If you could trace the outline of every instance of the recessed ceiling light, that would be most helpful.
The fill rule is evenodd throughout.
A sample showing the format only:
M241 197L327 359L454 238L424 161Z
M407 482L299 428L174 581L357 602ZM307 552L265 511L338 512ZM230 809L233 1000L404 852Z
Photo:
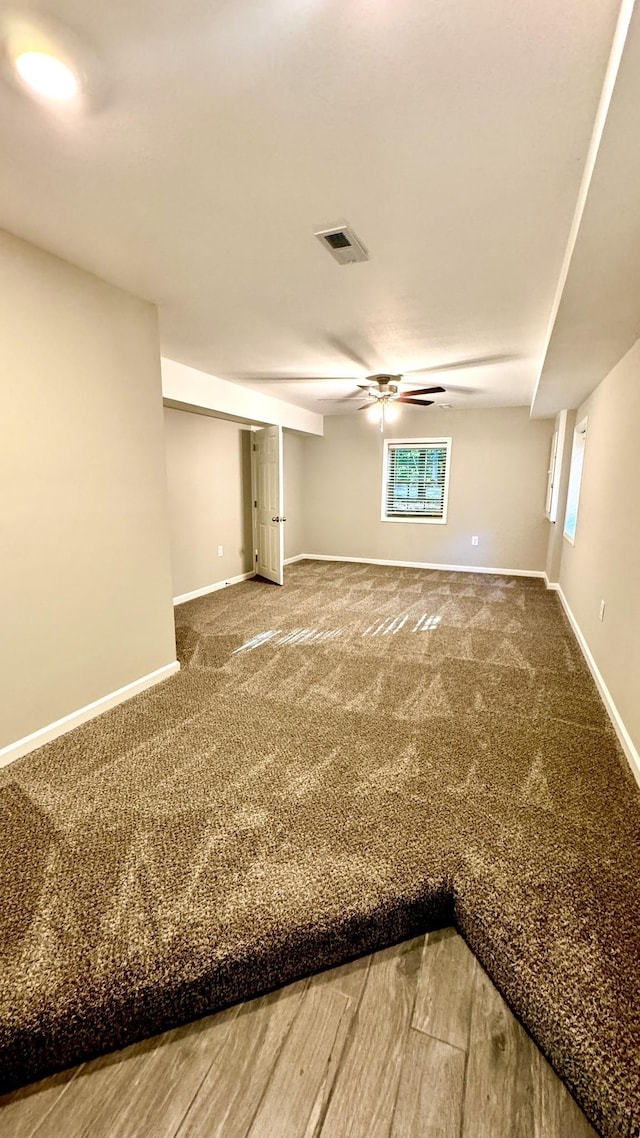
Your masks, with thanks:
M15 60L15 67L22 80L36 93L46 98L58 101L69 101L77 96L79 89L79 83L73 72L68 66L55 56L46 52L30 50L22 52Z

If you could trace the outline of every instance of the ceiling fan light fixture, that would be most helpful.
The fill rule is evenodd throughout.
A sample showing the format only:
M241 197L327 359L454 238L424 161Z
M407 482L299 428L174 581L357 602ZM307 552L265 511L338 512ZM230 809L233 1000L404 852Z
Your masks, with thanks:
M0 78L5 79L24 94L28 94L33 100L62 115L75 115L94 111L105 102L109 87L104 67L89 43L69 26L48 15L34 13L22 14L13 10L1 10L0 15Z
M25 85L38 95L57 102L66 102L76 97L79 90L79 83L72 69L58 57L48 52L38 51L24 51L15 60L16 70Z

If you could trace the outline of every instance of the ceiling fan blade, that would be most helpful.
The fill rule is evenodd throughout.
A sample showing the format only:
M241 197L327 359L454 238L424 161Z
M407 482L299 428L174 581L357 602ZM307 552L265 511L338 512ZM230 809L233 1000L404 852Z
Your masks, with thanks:
M522 358L511 354L501 354L488 356L477 357L429 366L425 368L409 369L403 373L406 375L419 374L427 374L435 372L444 372L467 369L476 368L515 361Z
M349 383L356 383L361 376L353 377L355 376L290 376L274 375L266 376L248 376L236 382L267 383L309 383L313 382L320 383L332 382Z
M367 410L371 407L375 405L374 403L368 403L366 404L361 406L357 409L358 411Z
M317 402L327 402L336 403L349 401L355 398L361 398L359 392L355 391L343 396L325 397L317 399Z
M327 334L324 338L329 345L339 353L356 365L363 368L367 372L371 371L369 365L357 349L347 342L347 340L337 335ZM364 350L370 350L367 345Z
M440 393L445 393L446 389L440 386L433 386L435 387L430 387L407 390L406 395L415 395L413 396Z
M406 396L400 396L395 399L394 402L399 403L404 403L413 404L419 406L426 406L433 405L435 401L431 400L416 399Z

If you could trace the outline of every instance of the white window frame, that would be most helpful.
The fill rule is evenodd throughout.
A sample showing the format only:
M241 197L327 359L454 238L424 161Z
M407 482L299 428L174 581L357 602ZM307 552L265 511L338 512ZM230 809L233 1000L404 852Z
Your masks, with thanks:
M569 479L563 531L563 536L570 544L575 545L577 531L582 481L586 451L586 445L588 418L585 418L575 425L570 463ZM567 528L570 511L575 500L575 521L572 533ZM576 464L578 453L577 445L580 439L581 449L579 469Z
M452 441L452 437L439 437L437 438L390 438L384 440L381 501L381 521L390 523L411 524L447 524ZM443 517L416 516L388 517L386 513L387 485L389 469L389 453L391 448L400 447L420 447L431 446L445 447L446 452L443 503Z
M552 522L556 521L556 512L554 508L554 492L556 485L556 474L559 434L557 429L552 436L547 485L547 492L545 504L545 514L548 520Z
M548 475L547 494L545 506L545 515L551 523L556 523L558 516L560 493L561 472L563 463L566 434L566 422L568 413L566 409L560 412L557 421L557 427L552 438L550 464Z

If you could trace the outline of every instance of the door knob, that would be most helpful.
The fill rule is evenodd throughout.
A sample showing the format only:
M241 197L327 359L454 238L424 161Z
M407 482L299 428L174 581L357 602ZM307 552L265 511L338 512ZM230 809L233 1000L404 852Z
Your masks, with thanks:
M276 517L272 517L272 522L276 523L279 522L286 522L286 517L274 516Z

